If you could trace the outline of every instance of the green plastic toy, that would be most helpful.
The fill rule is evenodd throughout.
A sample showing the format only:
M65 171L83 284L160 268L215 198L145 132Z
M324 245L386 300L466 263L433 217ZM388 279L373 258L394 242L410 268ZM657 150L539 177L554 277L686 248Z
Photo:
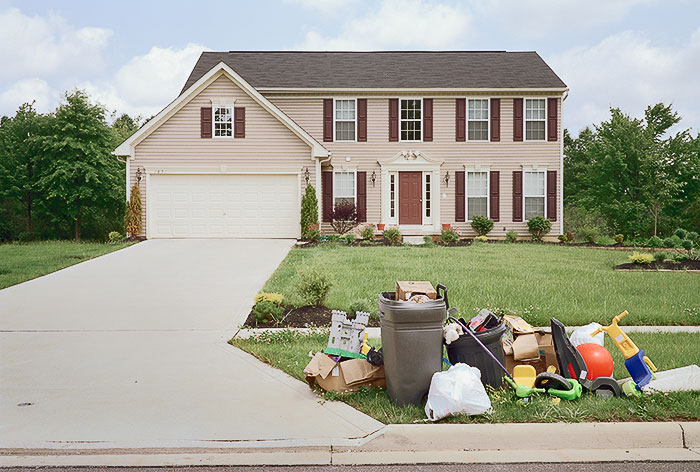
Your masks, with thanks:
M530 387L526 385L518 385L509 377L505 376L504 378L514 389L518 398L525 398L537 393L545 393L568 400L575 400L581 397L582 393L582 386L576 379L566 379L572 387L568 390L564 390L551 388L547 389L542 388Z

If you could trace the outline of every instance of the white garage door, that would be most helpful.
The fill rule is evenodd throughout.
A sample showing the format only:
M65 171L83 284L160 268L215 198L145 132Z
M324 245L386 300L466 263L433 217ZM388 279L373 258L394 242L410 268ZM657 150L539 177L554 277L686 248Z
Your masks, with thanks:
M148 203L149 238L242 238L251 237L296 238L300 233L299 185L297 175L154 175L149 176Z

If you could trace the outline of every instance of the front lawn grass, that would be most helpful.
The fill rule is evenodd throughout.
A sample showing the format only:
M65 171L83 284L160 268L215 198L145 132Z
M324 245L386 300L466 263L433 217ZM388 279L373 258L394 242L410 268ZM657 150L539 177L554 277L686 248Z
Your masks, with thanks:
M91 259L128 246L133 243L110 243L59 241L44 241L46 242L0 244L0 289L4 288L39 277L86 260Z
M629 252L537 244L482 243L466 247L352 247L336 244L325 244L306 249L294 248L266 284L263 290L284 293L286 303L299 306L304 304L296 289L297 267L316 265L328 268L333 284L326 303L329 308L347 310L351 304L360 301L376 312L377 294L382 291L393 291L397 280L427 280L448 286L450 302L467 318L481 308L488 307L516 313L534 325L548 326L550 317L554 316L568 326L583 325L593 321L607 325L614 316L627 309L630 314L620 324L641 325L700 325L700 274L657 272L642 273L613 271L612 266L628 261Z
M700 393L696 392L645 395L640 398L598 398L593 395L585 395L577 401L562 400L557 405L547 395L534 395L529 403L518 400L511 389L490 391L493 413L480 416L470 417L464 415L445 418L442 422L477 423L529 422L584 422L700 420ZM328 331L319 330L309 336L286 330L276 333L265 333L251 339L232 339L229 343L252 354L264 362L282 370L294 378L304 381L303 370L310 359L308 355L309 351L317 352L325 348L328 341ZM700 364L700 335L685 333L663 334L633 333L629 336L652 360L661 371L692 364ZM344 393L325 392L317 388L317 392L325 399L342 401L384 423L410 423L423 420L426 415L422 406L398 407L391 402L383 389L362 389L358 392ZM606 334L606 348L612 353L615 363L614 377L620 380L629 376L624 366L624 359ZM376 347L380 346L380 340L371 338L370 343Z

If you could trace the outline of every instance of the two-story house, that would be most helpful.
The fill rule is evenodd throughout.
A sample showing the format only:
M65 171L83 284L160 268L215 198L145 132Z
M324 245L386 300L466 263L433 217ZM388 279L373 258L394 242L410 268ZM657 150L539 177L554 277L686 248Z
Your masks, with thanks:
M300 199L307 184L316 188L323 231L330 232L329 211L337 201L348 199L356 204L360 221L398 225L404 235L435 234L447 223L462 234L473 234L469 223L475 215L485 215L496 222L490 236L503 237L508 230L527 235L526 220L538 214L553 221L552 236L562 232L562 103L569 89L536 52L487 52L206 52L201 55L179 96L115 150L115 155L127 157L127 188L139 181L143 200L144 236L151 238L262 237L299 237Z

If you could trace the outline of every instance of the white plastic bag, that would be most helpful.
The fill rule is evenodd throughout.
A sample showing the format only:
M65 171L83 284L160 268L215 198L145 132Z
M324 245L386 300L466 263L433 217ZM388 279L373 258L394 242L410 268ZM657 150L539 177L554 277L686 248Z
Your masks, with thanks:
M461 413L469 415L476 415L483 414L491 408L491 402L480 379L481 374L479 369L463 363L458 363L449 368L449 370L435 373L432 378L425 410L427 416L430 421L435 421L447 416Z
M570 337L570 340L574 347L576 347L581 344L588 343L594 343L604 347L604 333L602 331L593 337L589 335L602 326L599 323L593 322L587 325L579 327L573 331Z

